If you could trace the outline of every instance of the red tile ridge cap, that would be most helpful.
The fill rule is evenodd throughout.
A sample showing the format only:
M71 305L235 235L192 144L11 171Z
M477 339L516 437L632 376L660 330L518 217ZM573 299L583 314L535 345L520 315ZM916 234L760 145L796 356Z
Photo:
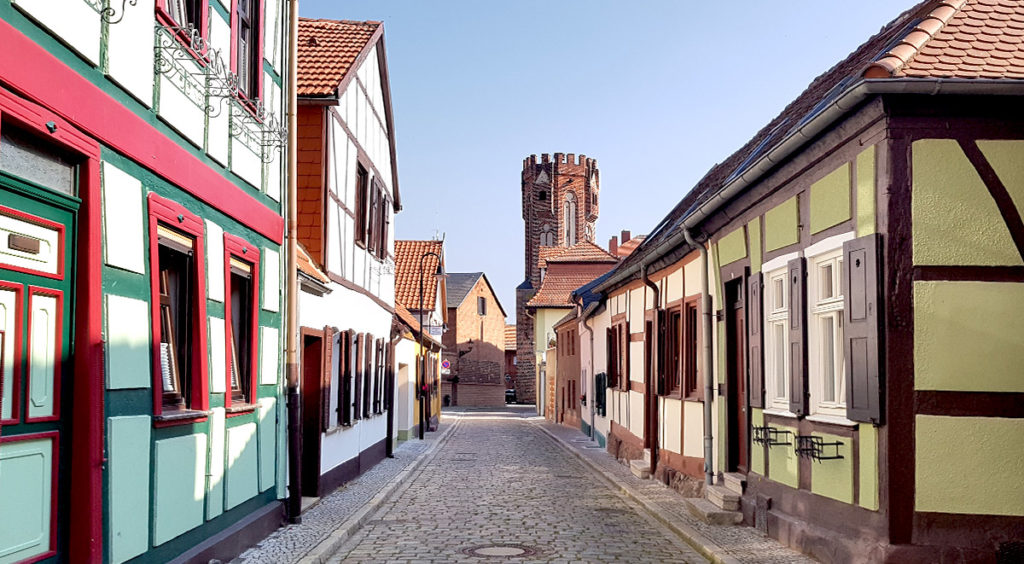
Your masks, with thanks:
M961 10L968 0L941 0L936 8L923 17L921 21L893 47L876 61L869 64L862 73L863 78L892 78L919 53L926 43L942 30L955 14Z

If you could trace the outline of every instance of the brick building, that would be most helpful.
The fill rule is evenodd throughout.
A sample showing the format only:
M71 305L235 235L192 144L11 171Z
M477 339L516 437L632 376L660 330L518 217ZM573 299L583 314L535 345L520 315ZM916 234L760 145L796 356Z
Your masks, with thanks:
M506 386L506 389L516 389L517 383L517 334L515 325L506 324L505 329L505 366L504 370Z
M516 302L518 372L525 377L516 379L517 395L520 401L535 402L534 320L525 308L540 286L542 274L538 265L544 247L566 248L581 242L594 240L599 209L599 172L596 160L582 155L555 153L551 155L545 153L538 159L536 154L524 159L521 178L522 208L524 223L524 280L516 289Z
M443 358L449 362L448 374L443 375L442 396L450 405L473 406L500 406L504 404L505 383L503 377L505 349L505 322L506 314L485 274L481 272L467 273L449 273L447 280L447 298L448 324L442 338L444 349Z

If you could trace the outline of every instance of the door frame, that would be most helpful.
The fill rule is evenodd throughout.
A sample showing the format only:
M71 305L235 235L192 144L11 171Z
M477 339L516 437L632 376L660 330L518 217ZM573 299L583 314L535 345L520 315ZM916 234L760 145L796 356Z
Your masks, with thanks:
M102 561L104 552L104 519L96 517L103 514L104 423L104 389L102 322L102 229L100 187L100 144L69 122L43 106L18 96L0 87L0 119L47 140L63 151L80 159L77 184L79 204L75 233L67 235L74 240L74 265L64 265L75 272L71 295L65 297L75 302L70 355L66 365L74 371L75 376L68 391L71 407L65 410L67 425L74 433L74 440L70 440L70 465L62 465L69 474L67 555L71 560L87 562Z
M727 445L724 471L729 472L748 473L750 461L750 417L747 385L746 316L747 310L745 284L747 277L742 275L723 283L724 293L723 310L725 326L725 383L726 425Z
M300 331L301 346L300 363L300 392L301 452L299 456L300 480L300 489L303 496L320 497L320 468L322 433L321 428L322 391L321 386L323 376L326 341L323 331L301 326ZM316 339L319 343L319 354L314 359L307 356L307 339ZM307 370L315 361L315 369L311 373ZM307 440L315 436L315 441Z

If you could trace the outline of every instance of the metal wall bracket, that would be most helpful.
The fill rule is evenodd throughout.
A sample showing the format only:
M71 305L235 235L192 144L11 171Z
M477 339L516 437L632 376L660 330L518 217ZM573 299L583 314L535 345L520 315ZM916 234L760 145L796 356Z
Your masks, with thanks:
M769 447L774 446L787 446L792 444L792 432L774 427L768 426L753 426L753 436L752 441L756 444L765 445Z
M839 452L839 447L844 444L838 441L832 442L825 442L822 437L811 435L796 435L796 445L794 450L798 456L809 458L816 461L841 459L845 458Z

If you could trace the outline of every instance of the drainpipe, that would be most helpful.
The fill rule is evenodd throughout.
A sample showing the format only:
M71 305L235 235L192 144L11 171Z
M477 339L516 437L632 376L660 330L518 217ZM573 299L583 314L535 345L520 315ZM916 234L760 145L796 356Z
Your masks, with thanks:
M652 327L654 335L652 337L652 344L656 343L659 348L661 345L658 333L658 324L660 305L660 290L657 285L650 280L648 276L649 263L642 262L640 266L641 281L652 290L653 294L654 310L654 321ZM656 363L659 355L652 345L650 364L652 366L650 377L654 378L654 382L649 382L647 388L652 391L654 397L649 399L650 402L658 403L658 374L662 367ZM652 441L651 446L651 473L655 470L657 463L659 446L656 441ZM645 419L648 415L649 406L645 410ZM656 425L660 422L656 421L652 424ZM653 337L657 336L658 340Z
M702 372L704 377L705 389L703 410L705 431L704 436L705 479L708 486L713 485L714 475L712 467L713 453L713 419L712 400L714 396L714 386L711 371L713 357L711 344L712 330L712 305L709 291L708 262L707 250L703 244L699 244L692 238L689 229L684 229L683 234L687 243L699 251L701 259L701 293L703 328L702 326L703 350Z
M591 390L590 385L591 381L596 383L595 371L594 350L594 337L593 328L588 325L585 316L585 309L582 304L582 298L577 296L574 299L581 320L580 324L588 334L590 349L590 381L586 382L587 395L589 400L588 408L590 419L590 428L589 435L592 440L595 436L594 426L595 420L595 409L594 404L596 396L596 388Z
M296 83L297 71L298 0L288 0L289 15L287 97L288 152L287 161L287 264L286 313L287 332L285 352L288 422L288 480L290 486L286 508L289 521L293 523L301 523L301 420L300 416L297 341L298 332L297 267L297 95Z

